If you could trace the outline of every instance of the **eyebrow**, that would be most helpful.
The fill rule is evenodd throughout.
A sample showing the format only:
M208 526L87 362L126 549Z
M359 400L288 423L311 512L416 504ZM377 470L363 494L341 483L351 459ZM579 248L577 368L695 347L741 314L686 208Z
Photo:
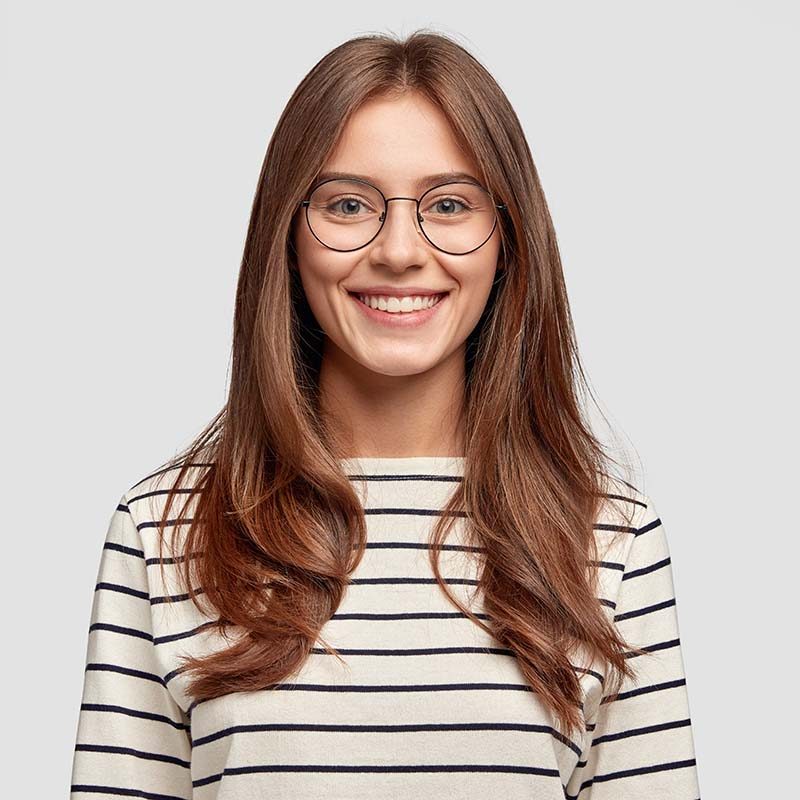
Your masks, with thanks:
M480 185L479 180L469 173L458 171L449 171L432 174L422 177L417 181L416 186L418 190L427 189L441 183L453 181L461 181L474 183ZM313 188L328 179L361 180L377 186L376 180L371 176L357 173L333 171L320 172L311 187Z

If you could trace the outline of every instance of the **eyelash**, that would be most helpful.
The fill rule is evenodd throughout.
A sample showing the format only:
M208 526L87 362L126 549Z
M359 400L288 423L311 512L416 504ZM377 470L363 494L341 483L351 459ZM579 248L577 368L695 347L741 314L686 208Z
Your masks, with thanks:
M334 207L342 202L349 200L353 200L364 205L368 205L362 199L356 196L343 196L330 203L329 208ZM464 207L464 209L468 210L472 209L471 205L462 199L452 195L448 195L442 198L440 198L435 202L440 202L443 200L454 200Z

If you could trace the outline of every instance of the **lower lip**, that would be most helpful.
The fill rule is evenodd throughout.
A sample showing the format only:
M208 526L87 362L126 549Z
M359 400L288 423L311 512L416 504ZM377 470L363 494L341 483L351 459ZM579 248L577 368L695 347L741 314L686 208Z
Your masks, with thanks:
M449 299L449 293L445 295L435 304L429 308L411 312L390 313L378 309L374 309L360 301L354 294L347 294L357 306L367 319L394 329L415 328L422 326L434 318L441 308Z

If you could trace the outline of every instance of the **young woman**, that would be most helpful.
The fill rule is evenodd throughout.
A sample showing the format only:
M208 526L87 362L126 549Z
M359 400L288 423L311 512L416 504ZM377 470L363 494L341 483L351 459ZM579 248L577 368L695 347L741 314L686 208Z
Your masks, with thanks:
M485 68L450 38L422 30L401 41L381 35L351 39L325 56L299 85L280 119L266 154L252 211L237 290L231 386L227 404L186 451L124 492L111 518L96 586L72 776L72 797L199 798L396 798L400 796L619 800L648 797L696 800L699 792L669 553L663 526L651 498L612 470L617 465L591 431L579 400L583 378L551 219L524 134L509 101Z

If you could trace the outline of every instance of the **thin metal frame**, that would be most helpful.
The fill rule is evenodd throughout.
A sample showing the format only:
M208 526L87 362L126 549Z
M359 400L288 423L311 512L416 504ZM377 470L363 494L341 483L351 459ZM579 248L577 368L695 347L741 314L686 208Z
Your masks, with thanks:
M362 183L372 188L379 193L384 202L384 208L381 215L380 226L375 234L364 244L358 247L344 250L332 247L318 237L312 227L308 216L309 212L310 198L302 201L298 204L305 207L305 217L307 225L313 236L327 248L339 252L352 252L362 249L374 241L381 232L388 216L388 203L393 200L410 200L416 202L416 214L419 230L430 245L441 252L451 255L466 255L474 252L488 242L497 227L498 216L495 211L493 225L489 234L483 242L476 247L463 253L455 253L439 247L428 237L423 225L424 219L420 213L420 205L425 196L432 191L440 187L456 183L467 183L478 187L487 193L496 209L505 210L508 206L503 203L496 203L490 192L478 183L469 181L446 181L429 188L419 198L396 196L397 197L386 198L378 187L368 181L355 178L329 178L313 187L311 194L327 182L336 181L342 181Z

